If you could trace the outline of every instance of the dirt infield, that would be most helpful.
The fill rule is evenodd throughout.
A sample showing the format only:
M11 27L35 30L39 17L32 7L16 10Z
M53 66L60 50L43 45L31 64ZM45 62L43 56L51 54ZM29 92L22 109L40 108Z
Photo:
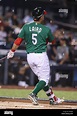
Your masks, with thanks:
M77 105L66 105L68 104L64 105L66 104L62 105L64 104L58 105L51 105L44 103L45 104L41 103L38 105L32 105L32 103L28 103L25 101L26 102L22 102L14 101L15 102L9 101L0 101L0 109L77 109Z
M77 109L77 102L75 103L76 102L72 103L71 101L71 103L66 101L61 104L55 105L50 105L48 100L43 101L45 100L39 100L39 105L32 105L32 104L29 99L25 99L24 101L24 99L12 98L0 98L0 109ZM24 89L26 88L20 87L12 86L14 87L8 86L3 86L0 88L8 88L8 89L12 88L16 89L14 88L18 89L16 88L20 89ZM77 92L77 89L73 88L64 88L62 89L61 87L60 90L66 90L64 89L68 90L69 89L70 90L74 90L72 91L76 90ZM33 87L30 87L26 89L31 89ZM56 89L57 91L57 88L52 88L55 90Z
M44 102L44 103L40 101L39 104L40 105L33 105L32 102L31 104L29 100L22 101L16 100L12 100L8 99L10 100L4 99L6 100L0 100L0 109L77 109L77 104L73 103L75 104L62 103L62 104L55 105L51 105L48 103Z

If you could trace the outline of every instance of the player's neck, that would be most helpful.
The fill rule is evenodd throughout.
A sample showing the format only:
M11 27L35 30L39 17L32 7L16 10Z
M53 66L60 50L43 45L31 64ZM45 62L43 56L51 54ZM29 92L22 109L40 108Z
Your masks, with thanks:
M41 24L41 22L39 21L35 21L35 23L37 23Z

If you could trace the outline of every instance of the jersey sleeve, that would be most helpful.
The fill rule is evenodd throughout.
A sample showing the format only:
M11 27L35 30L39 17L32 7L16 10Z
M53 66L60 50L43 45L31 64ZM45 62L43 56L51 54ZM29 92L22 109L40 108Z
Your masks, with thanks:
M48 42L52 42L54 39L54 37L50 29L49 28L48 35Z
M25 32L24 27L24 25L21 29L19 35L18 33L18 37L24 39Z

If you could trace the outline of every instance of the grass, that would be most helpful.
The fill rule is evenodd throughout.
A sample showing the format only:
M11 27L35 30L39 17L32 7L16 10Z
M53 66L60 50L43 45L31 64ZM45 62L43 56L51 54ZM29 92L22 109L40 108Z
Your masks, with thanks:
M33 90L31 89L0 89L0 96L4 96L13 97L18 97L27 98L28 94ZM75 91L58 91L54 90L54 94L58 97L63 98L64 96L64 99L69 100L77 100L77 92ZM38 94L38 96L39 98L48 99L48 98L43 90L41 90Z

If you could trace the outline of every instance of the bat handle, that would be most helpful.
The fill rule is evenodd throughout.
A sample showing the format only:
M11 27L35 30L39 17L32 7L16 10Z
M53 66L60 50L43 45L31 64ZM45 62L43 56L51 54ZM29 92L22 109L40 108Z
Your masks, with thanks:
M4 57L0 59L0 61L6 59L7 57L8 56L4 56Z

